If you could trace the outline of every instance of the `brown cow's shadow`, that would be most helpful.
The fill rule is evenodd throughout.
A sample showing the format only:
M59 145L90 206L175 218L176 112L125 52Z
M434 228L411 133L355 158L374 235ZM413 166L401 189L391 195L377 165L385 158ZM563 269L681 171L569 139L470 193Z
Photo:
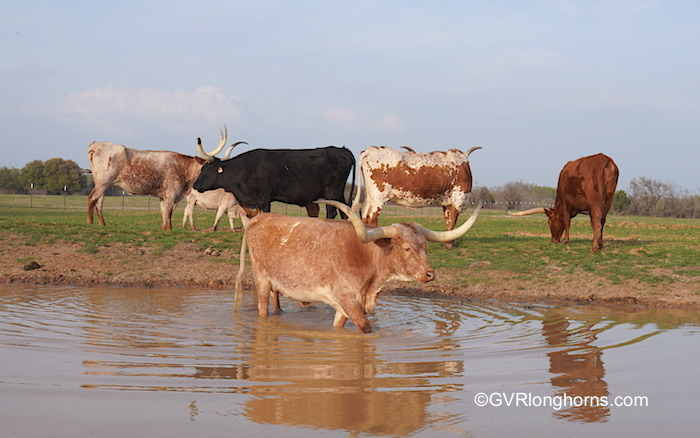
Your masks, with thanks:
M652 240L647 240L620 238L606 238L603 242L603 250L611 250L617 248L626 248L626 249L645 246L658 243L658 241ZM587 244L590 248L591 241L590 239L582 238L572 238L569 243L563 245L570 247L586 246ZM557 245L553 241L552 244Z

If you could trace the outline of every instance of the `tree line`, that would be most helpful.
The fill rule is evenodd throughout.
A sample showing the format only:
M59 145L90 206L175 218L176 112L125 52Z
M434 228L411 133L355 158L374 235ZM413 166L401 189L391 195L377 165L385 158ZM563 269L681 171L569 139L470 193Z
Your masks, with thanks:
M21 169L0 167L0 194L11 194L45 193L50 195L67 194L87 194L92 188L92 182L86 171L71 160L53 158L46 161L34 160ZM629 193L623 190L617 190L610 211L614 214L688 218L700 218L700 196L696 193L691 193L672 184L645 177L638 177L630 181ZM492 187L475 187L472 192L472 196L483 202L485 207L518 210L539 206L552 207L557 193L555 188L520 182L508 182L502 186ZM121 194L121 190L114 190L112 194Z
M640 177L631 179L628 193L624 190L616 190L610 212L614 214L686 218L700 218L700 196L666 182L659 181L646 177ZM509 182L504 185L492 188L484 187L475 187L471 194L478 200L492 208L502 208L510 210L518 210L537 207L553 207L556 195L556 189L522 182Z
M7 194L19 194L35 193L43 193L51 195L84 193L88 188L88 179L86 175L86 171L73 161L60 158L53 158L45 161L37 160L28 163L21 169L4 167L0 167L0 193Z

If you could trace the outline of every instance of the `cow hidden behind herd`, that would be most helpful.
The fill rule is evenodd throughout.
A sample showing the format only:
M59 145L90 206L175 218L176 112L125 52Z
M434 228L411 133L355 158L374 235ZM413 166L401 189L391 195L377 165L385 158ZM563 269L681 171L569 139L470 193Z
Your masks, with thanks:
M258 298L259 316L267 317L270 296L275 310L279 310L279 293L300 302L323 302L336 309L333 326L342 328L349 318L362 333L372 330L366 315L374 309L381 288L391 280L430 282L436 277L427 256L427 241L444 242L447 249L473 226L481 209L480 203L466 222L456 228L458 215L467 208L473 180L468 157L478 146L465 151L455 149L426 153L373 146L361 152L357 171L355 157L348 149L331 146L312 149L256 149L228 158L238 142L229 147L222 160L216 157L227 144L227 130L224 126L219 144L212 152L206 152L198 138L198 157L167 151L138 150L109 142L93 142L87 150L95 187L88 196L88 223L93 223L93 211L101 225L105 224L102 208L105 192L110 186L118 186L127 193L157 196L160 200L163 230L170 230L173 210L180 200L188 199L182 226L188 221L194 230L192 215L195 204L217 211L213 229L226 213L232 230L234 217L241 217L245 229L241 250L240 266L236 282L236 304L239 302L245 265L245 254L248 247ZM601 153L566 163L559 176L554 206L514 213L520 215L543 213L547 214L553 242L569 242L570 220L579 213L589 214L594 233L592 251L601 250L603 228L616 188L619 172L612 159ZM446 231L429 230L416 223L399 223L378 227L379 214L387 201L409 208L443 206ZM269 212L273 201L304 206L309 217L290 217ZM351 175L354 190L356 173L364 182L346 201L344 193L347 179ZM325 205L327 219L318 218L320 205ZM344 220L334 221L338 211ZM362 193L365 199L360 211Z

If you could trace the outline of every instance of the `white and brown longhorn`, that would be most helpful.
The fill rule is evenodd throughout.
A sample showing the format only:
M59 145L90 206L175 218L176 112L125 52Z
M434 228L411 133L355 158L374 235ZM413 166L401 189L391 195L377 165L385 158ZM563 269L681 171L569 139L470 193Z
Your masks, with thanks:
M361 332L369 332L371 328L366 314L373 310L382 287L390 280L430 282L436 275L427 258L427 241L451 241L466 233L477 219L481 206L479 205L469 219L459 227L449 231L439 232L429 230L416 223L398 223L381 227L367 226L351 208L339 202L323 200L316 202L332 205L346 213L350 221L342 221L314 218L284 216L272 213L263 213L250 220L246 228L241 250L241 264L236 282L236 302L240 297L245 264L246 245L250 247L250 255L258 297L258 308L260 317L267 317L269 296L278 293L301 302L321 302L331 305L336 311L333 326L342 328L349 318Z
M93 223L93 211L96 211L99 223L105 225L102 210L105 192L110 186L117 186L129 194L150 195L159 197L162 219L162 230L172 229L171 220L173 209L178 202L187 196L200 173L202 167L206 162L204 158L190 156L170 151L140 150L109 142L93 142L88 149L88 157L93 177L94 187L88 197L88 223ZM228 138L225 126L218 147L213 151L206 154L210 158L222 151Z
M408 208L415 208L431 206L442 206L447 231L453 229L460 213L468 207L468 194L472 189L472 175L468 159L470 153L482 147L474 147L465 152L457 149L427 153L419 153L408 147L404 147L405 151L399 151L391 148L373 146L360 153L359 172L364 178L365 190L365 200L362 209L362 218L365 223L376 226L383 206L389 201ZM353 210L359 211L360 190L353 201ZM449 241L444 244L448 248L453 247L453 241Z

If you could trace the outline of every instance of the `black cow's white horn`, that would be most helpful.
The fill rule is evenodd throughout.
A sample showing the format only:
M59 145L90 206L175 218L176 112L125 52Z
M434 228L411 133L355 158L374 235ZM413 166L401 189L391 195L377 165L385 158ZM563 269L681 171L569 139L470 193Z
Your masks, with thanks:
M242 144L248 144L248 143L244 141L240 141L233 144L228 148L223 157L224 160L228 160L230 157L230 155L233 150L237 145Z
M363 223L358 213L348 206L340 202L331 200L319 200L314 202L318 204L327 204L337 208L342 211L348 216L348 220L352 223L356 233L362 242L367 243L384 238L393 238L398 236L398 232L394 227L390 226L378 227L367 229L366 225Z
M197 145L200 156L209 162L211 162L214 160L214 156L221 152L225 146L227 139L227 128L224 124L224 128L221 132L221 136L220 143L214 151L208 153L204 151L201 142L200 138L197 139Z
M509 211L507 211L508 214L512 216L522 216L536 214L541 213L545 213L545 208L541 207L539 208L535 208L518 212L512 213Z
M460 226L452 230L443 232L430 230L421 226L420 229L426 240L437 242L450 242L462 236L472 227L476 220L482 207L482 203L480 201L475 210L466 222Z

